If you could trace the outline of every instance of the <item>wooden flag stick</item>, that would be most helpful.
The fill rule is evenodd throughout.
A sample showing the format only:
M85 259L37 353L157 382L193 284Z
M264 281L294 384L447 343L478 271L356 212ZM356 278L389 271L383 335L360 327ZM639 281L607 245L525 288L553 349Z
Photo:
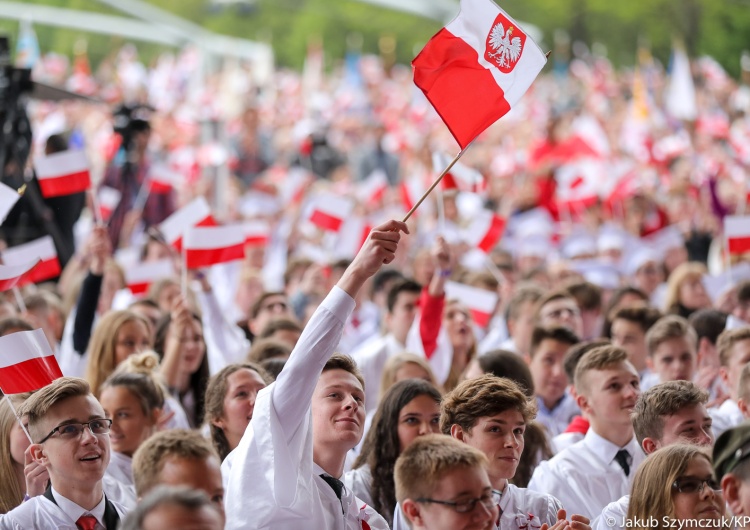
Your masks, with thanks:
M27 429L13 404L12 400L10 399L9 395L5 394L5 398L6 398L9 405L23 431L27 437L30 443L32 444L34 443Z
M406 215L402 222L406 222L427 197L436 187L440 183L443 178L458 161L462 155L466 152L474 140L469 143L459 152L442 172Z
M18 287L13 287L12 291L13 291L14 296L20 312L25 313L27 312L27 308L24 301L23 297Z
M95 222L96 226L104 226L104 224L100 208L99 200L95 189L91 188L89 190L91 194L92 205Z

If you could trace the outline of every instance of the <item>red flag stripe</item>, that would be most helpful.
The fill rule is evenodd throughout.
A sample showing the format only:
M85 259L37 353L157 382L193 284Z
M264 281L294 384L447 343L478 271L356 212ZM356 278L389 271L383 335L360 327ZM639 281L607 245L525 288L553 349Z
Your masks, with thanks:
M343 219L329 214L321 210L317 209L311 214L310 221L321 229L334 232L338 232L340 230L343 223Z
M728 247L730 254L742 254L750 252L750 236L744 237L732 238L728 239Z
M480 327L485 328L489 323L491 318L491 314L476 309L470 308L471 315L475 323Z
M0 387L5 394L15 394L33 391L42 388L58 378L63 376L53 354L45 357L38 357L5 367L0 367Z
M505 220L497 215L493 215L490 224L489 228L485 235L478 244L478 248L488 254L500 240L503 234L505 227Z
M25 274L18 283L17 286L21 286L33 283L38 283L55 278L61 274L61 267L58 258L55 257L50 259L40 261L29 273Z
M42 194L46 198L68 195L85 191L91 187L90 174L88 170L84 170L78 172L53 178L42 178L38 179Z
M261 235L256 235L254 236L250 236L245 239L245 244L249 246L263 246L267 245L268 241L268 237Z
M227 247L208 249L186 249L186 260L188 268L192 269L199 268L208 267L212 265L244 259L244 244L240 244Z
M128 284L128 288L133 295L138 295L145 294L150 286L152 282L148 281L143 282Z
M210 215L196 224L195 227L208 227L217 226L215 219ZM179 252L183 251L182 250L182 246L183 236L179 236L173 243L173 247Z

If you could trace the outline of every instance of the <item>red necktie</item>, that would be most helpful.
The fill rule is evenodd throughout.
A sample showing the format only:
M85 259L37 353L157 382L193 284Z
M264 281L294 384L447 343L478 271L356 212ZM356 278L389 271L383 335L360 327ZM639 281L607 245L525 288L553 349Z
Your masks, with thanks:
M97 523L97 519L92 515L82 515L76 522L76 526L81 530L95 530Z

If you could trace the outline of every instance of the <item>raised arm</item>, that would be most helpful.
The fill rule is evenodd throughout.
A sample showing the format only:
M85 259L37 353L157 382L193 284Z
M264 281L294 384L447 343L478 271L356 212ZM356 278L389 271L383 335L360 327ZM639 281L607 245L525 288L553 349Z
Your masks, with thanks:
M337 284L311 317L290 357L278 378L272 391L272 405L288 439L292 436L302 421L310 405L314 390L324 365L333 353L340 340L344 324L354 308L354 298L363 284L385 264L393 262L402 232L409 233L406 224L392 220L373 229L362 248Z

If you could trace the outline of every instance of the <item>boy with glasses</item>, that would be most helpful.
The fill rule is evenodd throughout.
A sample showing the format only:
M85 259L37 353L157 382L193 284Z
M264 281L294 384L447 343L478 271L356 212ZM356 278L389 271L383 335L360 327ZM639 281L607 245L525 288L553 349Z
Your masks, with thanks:
M34 461L47 469L50 477L50 486L43 495L32 498L5 515L0 515L0 529L16 529L101 530L114 530L126 511L125 507L104 494L103 479L110 457L109 431L112 421L106 418L103 408L91 393L87 381L77 378L63 377L37 392L26 401L19 413L28 417L28 429L33 442L29 450Z
M487 471L488 459L482 452L452 438L436 434L421 437L413 442L399 457L396 463L394 475L397 499L401 506L411 528L415 530L450 530L465 528L492 530L498 517L499 496L494 492Z

